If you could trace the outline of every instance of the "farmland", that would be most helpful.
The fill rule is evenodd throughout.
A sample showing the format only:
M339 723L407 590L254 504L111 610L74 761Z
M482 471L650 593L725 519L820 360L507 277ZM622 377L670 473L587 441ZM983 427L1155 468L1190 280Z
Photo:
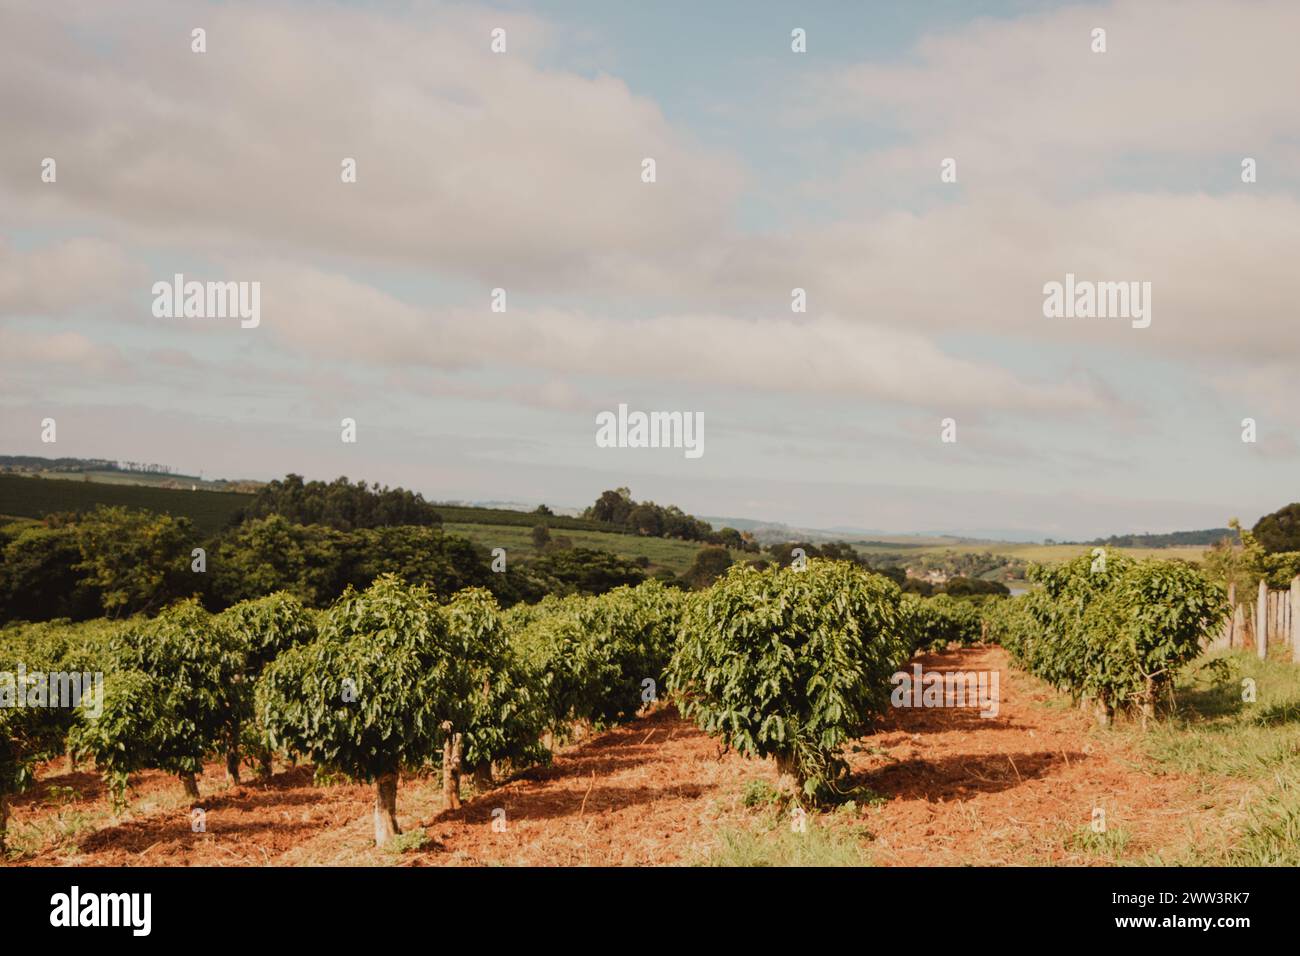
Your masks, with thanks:
M234 492L170 489L135 483L26 477L0 474L0 515L23 518L39 518L51 513L90 510L100 505L129 507L189 518L200 532L213 533L226 526L237 511L252 501L252 496Z
M0 712L12 748L1 778L9 810L6 858L18 865L364 864L369 865L597 864L1088 865L1152 862L1297 863L1295 782L1288 767L1300 691L1289 645L1264 662L1240 650L1205 652L1224 611L1220 587L1187 564L1113 557L1100 572L1088 554L1033 574L1042 586L1024 599L920 598L851 563L814 559L804 569L737 566L711 586L685 593L657 582L503 609L481 588L464 589L440 604L430 591L388 574L319 612L282 593L245 601L215 615L186 600L150 618L12 627L0 632L0 670L104 671L102 714L23 708ZM998 675L991 708L900 702L890 689L903 669ZM1163 596L1163 624L1148 616L1152 592ZM1237 691L1245 677L1261 689L1249 702Z
M13 862L25 865L754 865L930 865L1297 864L1297 841L1283 829L1298 811L1289 759L1294 723L1256 718L1300 701L1295 668L1282 662L1260 664L1246 654L1221 655L1242 675L1254 676L1271 695L1252 711L1228 691L1206 692L1204 675L1190 676L1179 688L1182 717L1148 735L1129 728L1103 732L1046 685L1011 668L1000 651L973 648L922 659L927 667L1003 670L1002 713L990 722L951 710L901 710L848 756L854 780L872 793L849 810L815 816L805 834L794 834L769 796L778 782L773 766L719 753L715 743L668 707L562 749L552 767L528 771L486 792L469 791L462 809L447 810L436 775L404 778L399 821L412 838L403 852L375 849L369 831L370 788L355 784L313 785L310 767L278 763L270 781L228 786L215 762L199 777L207 799L207 833L192 833L188 802L168 775L147 771L134 779L135 800L126 814L114 815L101 780L84 766L71 772L62 757L40 768L38 786L15 800L11 831ZM1104 836L1092 832L1093 808L1100 805L1113 823ZM508 827L494 832L492 810L503 807Z
M891 541L850 542L863 555L900 554L909 556L938 555L951 551L960 554L980 554L985 553L1039 563L1052 563L1070 559L1092 547L1075 544L1050 544L1000 541L957 541L942 539L917 543L911 538ZM1155 557L1197 561L1206 549L1202 546L1172 546L1168 547L1108 547L1107 551L1113 551L1139 558Z
M625 559L646 558L654 568L667 568L678 574L684 573L701 549L701 543L615 532L565 529L556 532L571 541L575 547L607 551ZM446 532L463 536L485 548L505 547L508 553L527 554L535 550L529 534L535 521L525 527L517 524L461 523L444 523L443 527ZM753 560L755 555L732 549L733 561Z

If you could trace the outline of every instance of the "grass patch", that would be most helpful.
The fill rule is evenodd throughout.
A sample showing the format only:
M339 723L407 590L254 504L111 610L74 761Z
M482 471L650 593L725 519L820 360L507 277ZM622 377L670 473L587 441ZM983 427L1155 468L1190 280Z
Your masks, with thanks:
M838 867L867 866L871 864L870 856L862 841L871 837L863 826L835 825L819 822L810 814L803 832L793 832L788 823L754 829L730 828L720 832L716 844L701 865L721 867Z
M1214 654L1199 667L1190 668L1178 681L1175 714L1158 722L1146 735L1130 731L1133 743L1147 756L1157 772L1178 772L1204 779L1207 790L1214 788L1214 777L1227 777L1248 784L1243 810L1226 810L1217 836L1190 841L1175 861L1187 865L1265 866L1300 866L1300 701L1300 667L1277 658L1262 662L1250 652L1229 651Z
M427 847L432 842L425 830L421 828L393 836L384 847L385 852L395 855L399 855L410 852L417 852Z
M1128 831L1121 827L1111 827L1101 832L1094 831L1090 825L1073 832L1067 841L1067 848L1093 856L1102 857L1114 863L1120 862L1126 849L1132 840Z
M628 560L644 557L649 560L652 568L665 567L680 575L690 567L704 543L611 532L561 529L552 529L552 537L567 537L574 547L607 551ZM509 553L531 558L538 554L532 543L531 527L474 523L444 522L443 529L446 533L462 536L481 546L488 548L503 547ZM732 558L737 563L756 559L762 556L731 550ZM546 518L537 518L534 523L545 523Z

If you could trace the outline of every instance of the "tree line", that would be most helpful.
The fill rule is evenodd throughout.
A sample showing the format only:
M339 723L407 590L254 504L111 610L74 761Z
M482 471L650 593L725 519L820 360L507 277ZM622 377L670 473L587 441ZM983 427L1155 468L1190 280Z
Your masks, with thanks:
M38 523L14 523L0 527L0 621L84 620L101 615L113 618L154 612L181 598L194 598L211 612L277 591L289 593L309 607L325 607L348 587L363 588L381 574L391 573L406 582L428 586L443 599L467 587L485 587L503 606L538 601L547 594L598 593L646 579L644 567L604 551L577 548L506 560L504 570L493 571L494 556L469 540L432 526L406 525L341 530L322 524L297 524L280 515L252 519L208 537L197 533L187 518L105 505L83 515L53 515Z
M740 550L758 552L759 546L750 536L730 527L715 531L709 523L687 514L675 505L661 506L650 501L636 502L627 487L603 491L594 504L583 511L583 517L616 525L642 535L701 542Z

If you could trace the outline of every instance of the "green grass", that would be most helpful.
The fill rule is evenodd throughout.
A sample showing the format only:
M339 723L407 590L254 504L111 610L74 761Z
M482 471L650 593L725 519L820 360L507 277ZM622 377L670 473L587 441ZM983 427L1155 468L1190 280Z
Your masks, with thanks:
M227 483L183 474L116 471L101 471L91 470L82 472L48 471L34 472L36 476L47 479L75 481L86 481L120 485L134 485L148 487L179 485L181 490L188 490L190 486L197 486L199 490L226 491L232 490Z
M625 559L648 558L653 567L666 567L679 574L689 568L700 549L706 547L703 543L598 531L552 529L552 537L567 537L575 547L608 551ZM448 523L443 525L445 532L468 538L476 544L489 548L504 547L509 555L531 556L537 553L532 544L531 527L473 523ZM756 559L759 555L732 550L732 557L737 562Z
M717 841L701 865L719 867L847 867L871 865L870 855L862 841L870 838L861 826L842 826L819 822L814 814L809 814L805 832L792 832L788 822L750 828L728 828L719 832Z
M510 526L528 530L539 524L545 524L554 532L561 529L566 531L577 530L623 535L633 535L630 530L618 525L591 519L553 515L539 515L535 513L510 510L449 505L433 503L434 507L442 518L445 525L452 524L473 524L497 526Z
M38 478L0 474L0 514L25 518L40 518L49 513L65 511L88 511L99 505L125 506L189 518L202 533L214 533L229 523L234 513L252 500L252 496L233 492L195 491L93 481Z
M1120 862L1131 839L1129 832L1121 827L1110 827L1101 832L1096 832L1088 825L1073 832L1067 842L1067 847L1115 863Z
M1300 866L1300 667L1279 655L1263 663L1249 652L1217 652L1200 665L1188 668L1177 688L1178 711L1145 734L1128 731L1158 770L1204 777L1207 796L1214 797L1214 778L1231 778L1249 785L1244 807L1227 807L1217 836L1190 843L1172 858L1148 862L1196 865L1271 865ZM1243 700L1244 683L1253 682L1255 701Z

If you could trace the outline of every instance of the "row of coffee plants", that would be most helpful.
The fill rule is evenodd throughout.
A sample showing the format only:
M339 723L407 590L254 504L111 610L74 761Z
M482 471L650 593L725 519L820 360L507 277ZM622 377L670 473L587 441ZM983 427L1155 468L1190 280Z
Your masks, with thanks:
M198 798L197 775L212 756L224 756L229 777L238 782L242 761L249 759L269 775L273 753L309 758L321 773L339 773L376 784L376 839L382 844L396 832L395 804L398 773L441 767L451 806L458 805L462 766L484 784L494 772L549 760L549 747L578 731L627 719L656 698L677 629L683 593L654 581L595 597L550 598L539 605L503 611L488 591L470 587L441 605L429 590L384 574L362 592L350 589L326 611L313 611L285 592L244 602L213 616L192 600L176 603L154 618L15 626L0 632L0 678L7 676L10 701L0 700L0 811L7 814L8 796L28 785L34 764L60 754L94 759L118 805L124 805L129 774L152 769L178 774L188 796ZM100 676L98 698L50 701L55 675Z
M1170 697L1178 671L1201 652L1202 643L1218 630L1228 609L1223 588L1193 566L1175 560L1134 560L1117 553L1097 552L1054 567L1031 566L1029 577L1040 585L1019 600L986 605L985 614L989 639L1003 645L1019 666L1073 696L1077 703L1093 705L1099 722L1109 724L1117 711L1138 715L1145 724Z
M893 581L848 562L814 560L800 568L733 567L709 589L688 594L652 581L600 595L557 597L504 610L483 588L466 588L443 604L426 588L383 574L363 591L350 589L325 611L312 611L285 593L247 601L213 616L193 601L180 602L153 619L25 626L0 632L0 667L72 671L103 671L106 681L97 719L76 711L0 708L0 792L10 793L27 783L33 762L64 752L93 757L120 802L130 773L156 768L179 775L191 797L204 761L221 754L233 779L246 759L268 773L274 753L309 759L321 773L338 773L375 784L375 840L383 844L397 832L396 799L399 775L441 769L449 806L458 805L462 769L484 786L497 774L548 760L553 747L576 734L629 719L667 690L687 718L747 757L773 757L799 799L817 800L845 792L845 745L870 731L889 706L891 678L915 651L976 642L985 628L1028 670L1098 706L1107 719L1118 707L1153 714L1155 703L1224 612L1222 591L1192 567L1170 562L1135 562L1117 555L1099 565L1089 558L1032 572L1041 586L1021 600L905 597Z

